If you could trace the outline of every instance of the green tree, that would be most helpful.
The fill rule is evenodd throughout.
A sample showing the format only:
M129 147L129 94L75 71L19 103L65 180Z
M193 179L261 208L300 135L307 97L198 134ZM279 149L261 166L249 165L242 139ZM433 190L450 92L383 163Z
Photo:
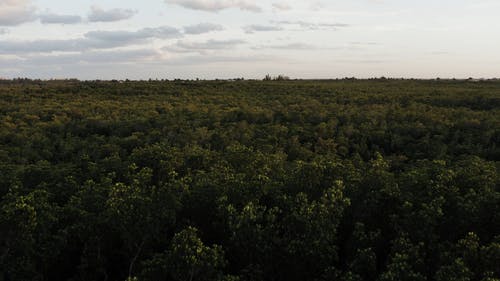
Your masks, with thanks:
M196 228L188 227L174 236L171 243L168 253L168 268L170 276L177 281L186 281L221 280L223 277L222 269L226 263L223 250L220 246L214 245L211 247L205 245L198 236L198 232Z

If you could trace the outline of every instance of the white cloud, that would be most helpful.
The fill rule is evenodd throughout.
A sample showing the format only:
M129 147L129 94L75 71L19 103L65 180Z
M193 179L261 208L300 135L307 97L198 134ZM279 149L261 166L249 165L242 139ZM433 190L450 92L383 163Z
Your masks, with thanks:
M134 15L138 12L133 10L127 9L115 9L105 10L97 6L92 6L91 11L87 19L91 22L112 22L124 20L128 19L134 16Z
M207 11L212 12L216 12L227 9L232 8L236 8L242 10L254 12L260 12L263 10L251 0L164 0L168 4L175 4L190 9Z
M215 31L219 31L224 30L223 26L217 24L209 23L201 23L199 24L187 26L184 27L184 33L189 34L201 34L210 32Z
M36 20L35 12L35 8L31 5L31 1L27 0L0 0L0 26L12 26Z
M273 3L272 6L274 9L281 11L287 11L292 9L290 5L288 3L282 2L277 3L279 2L275 3Z
M326 30L331 29L335 30L339 28L349 27L350 25L349 24L341 23L330 23L318 22L320 23L297 20L299 21L274 21L274 23L282 25L293 26L298 27L303 30Z

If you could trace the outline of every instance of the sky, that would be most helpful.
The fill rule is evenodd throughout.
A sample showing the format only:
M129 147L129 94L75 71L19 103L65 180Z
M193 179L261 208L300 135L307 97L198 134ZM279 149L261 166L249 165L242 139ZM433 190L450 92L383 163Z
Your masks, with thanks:
M379 77L428 78L487 78L500 77L500 35L499 0L271 0L105 0L95 1L73 0L0 0L0 78L25 77L47 79L71 78L86 79L193 79L262 78L267 74L307 79L354 77L362 78Z

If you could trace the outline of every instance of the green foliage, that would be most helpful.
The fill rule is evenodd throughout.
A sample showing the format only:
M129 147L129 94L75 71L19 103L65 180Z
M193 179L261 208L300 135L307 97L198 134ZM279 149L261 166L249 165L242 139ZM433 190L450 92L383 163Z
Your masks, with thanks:
M264 81L33 81L25 79L0 81L0 280L156 280L225 280L229 281L294 280L469 280L494 281L500 279L500 164L500 82L389 80L292 81L283 76L267 77Z
M178 233L173 237L167 258L169 262L168 267L173 280L217 280L221 275L220 269L225 265L224 255L221 247L216 245L212 247L205 246L198 236L196 228L188 227L188 228Z

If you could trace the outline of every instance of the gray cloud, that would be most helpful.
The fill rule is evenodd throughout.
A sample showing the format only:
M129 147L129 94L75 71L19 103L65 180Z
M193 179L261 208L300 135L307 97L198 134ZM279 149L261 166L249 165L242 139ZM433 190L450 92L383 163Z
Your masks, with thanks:
M62 15L50 13L40 14L36 14L36 9L32 4L32 0L0 0L0 26L14 26L29 22L35 21L39 19L42 24L72 24L81 23L83 20L79 15ZM87 19L90 22L111 22L129 19L137 13L136 11L127 9L115 9L105 10L93 5Z
M186 26L184 28L184 33L189 34L201 34L210 32L215 31L220 31L224 29L223 26L217 24L209 23L201 23L196 25Z
M317 23L302 21L271 21L272 25L252 25L244 26L243 29L245 32L249 34L257 32L278 31L289 29L293 29L293 28L301 30L336 30L336 29L349 26L348 24L340 23Z
M54 52L61 51L78 51L84 49L84 45L88 45L84 38L79 39L59 40L44 40L22 41L4 41L0 42L0 54L8 54L31 53Z
M82 53L80 57L82 61L90 62L104 63L131 62L158 59L162 56L158 51L149 49L140 49L138 50L102 51L98 51Z
M117 9L105 10L97 6L93 6L92 5L90 14L88 16L88 20L91 22L112 22L124 20L128 19L135 15L137 12L133 10L125 9Z
M181 37L182 35L179 30L168 26L141 29L137 31L93 31L85 33L82 38L55 40L12 41L0 41L0 54L38 53L65 52L77 52L95 49L103 49L127 46L137 44L147 43L151 38L164 39Z
M186 49L201 50L205 50L207 49L211 50L218 49L229 49L234 47L237 45L247 43L243 40L238 39L222 40L214 40L212 39L205 42L193 43L192 41L191 43L187 42L178 42L177 46L179 46Z
M228 49L232 49L239 45L247 43L246 41L238 39L220 40L214 40L213 39L203 42L193 42L179 41L173 45L164 47L163 49L170 52L181 53L192 53L194 52L203 53L207 51L220 50Z
M107 64L108 63L130 63L140 61L145 61L160 58L161 54L154 50L148 49L139 49L137 50L124 50L102 51L88 51L76 54L48 55L35 55L26 57L24 62L28 62L35 65L47 65L54 64L59 65L66 64L89 63Z
M0 3L0 26L12 26L36 20L35 9L31 4L31 1L27 0L2 0Z
M273 25L250 25L248 26L243 27L243 28L246 33L262 32L271 31L278 31L283 30L283 28L279 26Z
M160 27L152 28L144 28L137 31L91 31L86 33L84 37L91 39L95 39L103 41L118 42L126 43L139 41L144 39L155 38L162 39L177 38L182 36L181 32L177 29L173 27L165 26Z
M10 77L20 76L43 77L47 78L60 77L69 78L67 77L96 76L93 78L98 78L102 79L106 71L96 74L103 69L112 67L115 70L110 73L123 72L124 64L127 69L136 67L140 68L145 65L157 63L162 61L161 54L154 50L148 49L141 49L137 50L90 51L74 54L42 55L40 54L21 57L2 57L0 54L0 63L3 65L0 69L0 74ZM129 77L130 73L127 71L124 76Z
M168 26L161 26L163 27L149 28L144 28L135 33L141 33L147 36L161 39L176 38L181 37L182 35L180 31L176 28Z
M184 77L189 78L202 77L211 79L220 78L233 78L238 72L239 63L252 64L256 67L266 67L262 71L269 71L267 65L278 62L279 58L272 56L251 55L247 56L235 55L236 56L198 55L166 58L152 50L138 50L136 51L122 51L94 52L85 54L44 56L38 55L20 59L14 59L4 60L0 55L0 62L2 66L0 70L0 76L9 77L26 77L47 79L56 78L103 79L127 79L169 78ZM219 71L215 72L208 66L217 66Z
M9 33L8 32L8 30L3 28L0 28L0 35L5 34Z
M242 10L254 12L260 12L263 10L251 0L164 0L168 4L175 4L189 9L200 10L211 12L216 12L227 9L232 8L236 8Z
M41 24L73 24L80 23L82 22L82 18L80 16L76 15L68 15L48 14L43 14L39 16Z

